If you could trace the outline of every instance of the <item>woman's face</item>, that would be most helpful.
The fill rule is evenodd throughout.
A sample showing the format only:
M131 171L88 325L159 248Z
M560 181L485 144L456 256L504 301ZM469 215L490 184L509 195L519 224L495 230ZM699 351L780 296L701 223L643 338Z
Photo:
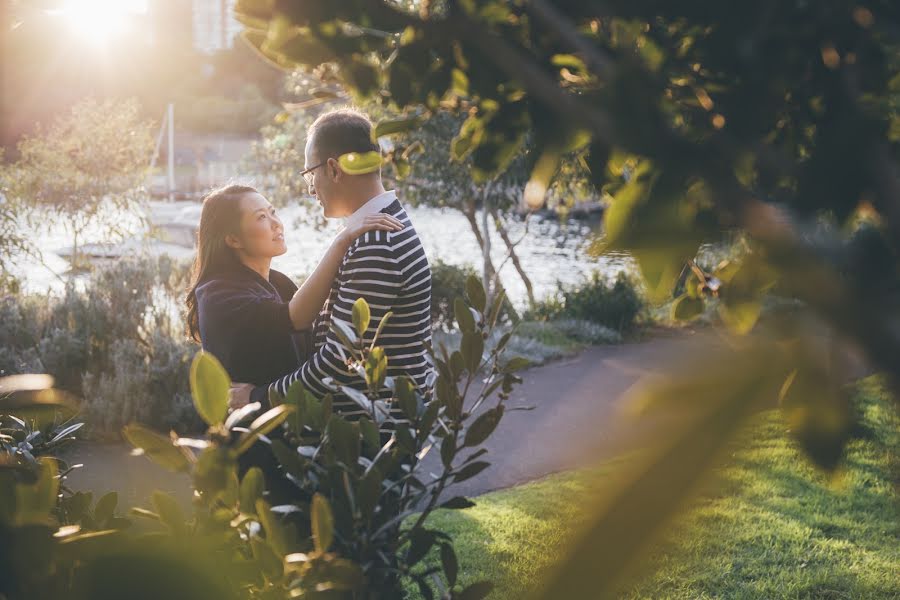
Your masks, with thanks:
M249 257L261 258L278 256L284 254L287 250L283 234L283 224L276 215L276 210L266 198L257 193L247 193L240 200L241 217L239 234L228 236L227 241L229 245Z

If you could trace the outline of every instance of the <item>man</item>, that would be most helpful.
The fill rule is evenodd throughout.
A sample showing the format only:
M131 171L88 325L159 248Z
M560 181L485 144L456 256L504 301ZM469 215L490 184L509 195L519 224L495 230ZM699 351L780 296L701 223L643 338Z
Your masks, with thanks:
M239 386L232 389L232 408L241 406L251 400L267 405L268 390L285 395L288 388L299 379L308 391L320 397L333 392L334 410L353 421L367 411L339 390L339 386L348 386L361 391L366 389L365 381L358 373L347 370L343 346L333 330L333 322L339 320L352 326L352 307L357 298L365 298L371 310L370 325L363 338L369 344L386 312L393 312L377 340L388 357L388 376L408 375L422 394L426 392L432 365L427 349L431 342L431 272L423 247L394 191L384 191L380 171L361 175L350 175L341 168L338 158L345 153L379 151L378 145L371 140L372 124L364 114L351 109L340 109L321 115L310 128L305 149L305 169L302 174L306 179L310 194L318 200L327 218L346 218L348 226L374 213L384 212L401 221L406 227L398 232L372 231L357 239L345 255L327 301L314 324L316 353L297 370L263 387ZM389 399L392 391L383 389L381 396Z

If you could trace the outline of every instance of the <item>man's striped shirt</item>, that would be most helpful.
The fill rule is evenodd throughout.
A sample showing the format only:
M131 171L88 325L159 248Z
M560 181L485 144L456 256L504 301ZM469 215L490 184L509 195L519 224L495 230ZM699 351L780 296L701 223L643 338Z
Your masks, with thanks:
M398 201L394 200L380 212L394 216L406 226L399 232L371 231L356 239L345 255L327 301L315 324L315 353L300 369L281 378L269 386L283 396L292 383L300 379L307 390L320 397L333 392L335 411L350 419L355 419L366 412L356 402L332 388L344 385L364 392L366 388L365 380L358 373L348 371L345 360L346 352L332 328L333 321L341 320L352 329L352 307L358 298L365 298L371 311L370 324L364 336L367 346L371 341L383 317L389 311L393 313L379 336L377 344L383 348L388 359L388 377L408 375L422 394L427 393L428 379L433 367L427 349L431 343L431 271L421 242L407 214ZM380 396L385 399L392 397L391 390L383 389ZM392 413L399 419L401 413L395 406ZM333 380L331 388L324 382L328 377Z

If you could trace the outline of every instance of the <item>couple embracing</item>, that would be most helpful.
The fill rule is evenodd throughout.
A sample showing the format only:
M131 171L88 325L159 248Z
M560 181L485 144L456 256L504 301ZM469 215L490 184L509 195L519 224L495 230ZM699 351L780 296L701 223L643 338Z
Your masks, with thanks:
M371 310L371 325L363 339L371 340L384 314L393 312L377 341L388 357L388 376L408 376L422 394L427 393L432 365L428 351L431 341L431 272L422 244L395 192L385 190L379 172L353 176L341 169L338 158L345 153L379 151L371 136L372 124L363 113L342 108L319 116L308 131L303 177L328 218L345 218L344 227L333 241L312 274L298 288L287 276L270 268L272 258L285 253L284 227L272 205L252 187L232 185L212 192L204 199L198 236L198 251L187 301L189 334L220 361L234 382L230 402L232 410L256 401L266 409L270 390L283 395L294 382L300 381L307 391L319 397L332 392L334 411L353 421L364 412L358 404L335 389L344 385L363 391L367 387L361 375L349 371L332 325L335 320L351 323L352 307L357 298L365 298ZM291 496L269 450L261 441L241 461L241 472L254 465L262 467L270 494ZM390 398L390 390L385 389L382 396Z

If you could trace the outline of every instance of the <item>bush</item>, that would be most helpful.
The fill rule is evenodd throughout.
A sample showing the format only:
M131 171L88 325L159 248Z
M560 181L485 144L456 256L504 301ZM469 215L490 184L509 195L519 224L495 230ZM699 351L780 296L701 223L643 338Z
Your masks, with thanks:
M212 355L200 352L191 367L193 400L209 428L203 439L172 438L135 423L125 427L124 436L150 459L169 470L190 474L194 491L191 514L185 514L174 497L160 490L152 494L153 509L135 508L131 514L146 519L154 531L133 535L123 529L129 522L115 515L116 494L104 496L90 509L91 495L60 497L62 488L56 461L42 458L26 478L0 477L0 536L11 542L0 546L0 596L8 598L117 598L127 588L133 597L274 599L287 597L400 599L407 581L426 595L479 600L490 593L492 584L482 581L458 588L459 562L450 537L430 524L436 508L459 509L475 505L464 497L443 495L455 485L487 469L484 445L504 415L505 402L520 379L514 374L528 364L519 357L501 361L502 343L485 355L481 341L490 336L498 306L485 306L475 280L467 285L475 299L469 306L479 314L450 357L433 357L437 368L434 394L420 395L408 378L387 378L387 360L375 337L368 339L370 309L363 300L354 307L352 328L341 328L348 359L365 374L366 390L351 394L368 413L353 422L332 411L331 395L320 400L304 392L298 381L276 405L259 416L260 404L251 404L228 414L228 374ZM297 487L285 500L265 489L266 477L259 467L250 467L239 480L237 458L257 442L270 444L288 484ZM426 468L421 461L428 451L441 454L440 466ZM499 401L484 410L477 410L496 389ZM28 558L16 561L2 551L8 546ZM116 342L114 355L126 355L132 350ZM429 556L443 565L438 569L424 567ZM267 436L278 428L284 436ZM81 526L60 528L66 522ZM248 428L241 424L255 416Z
M609 285L596 270L585 284L577 288L567 288L560 286L556 296L537 304L529 310L525 318L531 320L572 319L588 321L599 324L619 332L630 330L634 325L636 318L644 307L644 303L635 285L624 272L620 272L613 284Z
M89 277L81 289L70 283L61 297L41 295L10 295L0 299L0 375L24 373L47 373L55 377L57 387L85 398L83 405L93 434L117 433L124 424L136 420L164 429L191 420L187 364L196 347L186 339L181 322L178 298L185 286L187 270L167 257L156 259L128 259L98 270Z
M470 265L457 266L446 263L438 258L430 262L432 274L432 324L434 328L449 331L455 328L454 305L455 297L465 297L466 282L471 276L480 280L480 274ZM517 321L518 317L511 303L507 299L502 307L499 318L500 323L507 323Z

